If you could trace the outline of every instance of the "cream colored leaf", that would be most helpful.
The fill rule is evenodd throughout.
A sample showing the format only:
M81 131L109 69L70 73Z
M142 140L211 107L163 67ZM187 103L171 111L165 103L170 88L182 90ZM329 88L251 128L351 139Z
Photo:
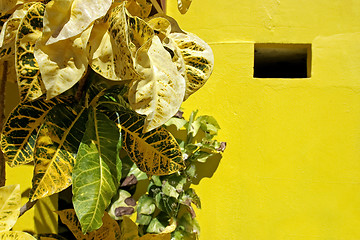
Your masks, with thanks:
M157 36L154 36L151 44L148 50L146 44L137 52L136 61L136 69L141 75L143 79L132 81L129 93L129 101L132 108L138 113L147 115L144 130L147 132L155 128L160 126L170 119L177 112L181 105L185 92L185 79L178 71L176 66L173 62L170 53L164 49L160 40Z
M5 232L0 232L0 240L36 240L36 238L27 233L18 231L3 231Z
M87 43L89 39L92 28L91 26L81 34L81 35L63 40L50 45L45 44L47 40L44 34L42 39L36 43L34 54L39 66L43 82L47 91L47 99L50 99L66 91L76 84L84 75L88 64L88 56Z
M123 3L116 7L112 12L109 19L109 32L111 37L114 41L116 47L113 48L114 55L115 69L115 74L120 78L124 80L128 80L132 79L139 78L139 74L135 71L134 61L135 55L139 48L151 39L154 34L153 30L147 25L145 21L137 17L133 17L125 8L125 3Z
M22 0L1 0L0 3L0 13L1 13L0 15L2 15L6 13L12 9L16 7L16 6L21 4L25 2Z
M111 38L109 33L107 30L109 26L105 23L94 24L93 30L91 34L89 42L90 46L90 60L89 64L93 70L107 79L112 80L116 80L118 81L122 79L115 73L115 68L116 64L113 49L116 49L116 46L114 42L113 38Z
M7 231L11 229L14 225L19 217L21 205L21 197L20 186L18 183L17 185L13 185L1 187L0 190L0 231Z
M192 1L193 0L177 0L178 4L178 8L181 14L185 14L188 10Z
M162 39L169 34L170 34L171 30L171 24L166 18L160 17L154 17L147 22L151 28L158 32L158 34L157 35Z
M63 40L74 37L78 35L84 31L96 20L106 15L107 12L112 4L112 0L54 0L48 4L45 12L44 21L44 35L50 35L48 41L47 39L46 45L52 44L57 42Z
M126 3L126 7L130 14L134 16L137 16L144 19L144 18L148 17L150 13L152 8L152 4L147 2L146 0L130 0Z
M186 99L204 85L210 76L212 72L214 64L214 58L213 53L209 45L201 39L195 35L190 33L185 34L181 33L173 33L167 36L174 41L179 49L183 57L184 62L186 67L186 88L185 99Z

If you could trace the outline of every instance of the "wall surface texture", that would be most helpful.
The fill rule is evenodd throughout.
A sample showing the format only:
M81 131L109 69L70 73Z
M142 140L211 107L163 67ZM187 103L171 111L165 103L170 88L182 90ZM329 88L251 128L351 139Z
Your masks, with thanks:
M215 66L213 74L204 87L186 101L183 106L186 112L199 108L199 114L214 115L222 128L217 139L228 142L228 146L213 177L202 179L196 189L201 198L203 209L197 211L202 231L201 240L220 240L224 239L265 240L281 239L290 240L314 240L320 239L335 240L360 239L360 43L360 1L348 0L299 0L264 0L242 1L194 0L188 13L182 17L177 11L175 0L168 1L168 14L176 18L183 29L196 34L210 44L215 54ZM297 79L253 78L254 43L304 43L312 45L311 77Z

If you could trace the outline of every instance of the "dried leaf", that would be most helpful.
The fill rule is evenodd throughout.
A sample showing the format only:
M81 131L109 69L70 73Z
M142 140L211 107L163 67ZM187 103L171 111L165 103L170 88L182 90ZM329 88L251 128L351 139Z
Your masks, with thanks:
M185 14L188 10L192 1L193 0L177 0L178 4L178 10L179 10L181 14Z
M86 30L94 21L104 16L107 12L112 4L112 0L64 0L60 1L54 1L48 4L46 10L44 20L44 35L50 35L46 42L46 46L66 39L72 38L80 34Z
M28 163L33 161L33 153L37 136L37 130L41 125L44 118L55 105L69 101L65 99L55 98L50 101L46 101L43 97L34 101L21 103L11 112L6 122L1 135L1 148L8 163L12 167Z
M36 238L27 233L18 231L3 231L5 232L0 232L0 240L36 240Z
M83 133L85 130L85 124L87 116L85 107L78 107L73 103L71 104L60 104L54 107L47 115L44 123L39 130L36 142L34 155L35 165L33 181L33 187L30 193L30 197L31 201L57 193L71 185L71 177L76 155ZM64 116L60 118L59 116Z
M153 36L151 45L147 51L147 46L143 46L137 53L136 59L137 63L136 68L143 78L144 79L132 81L129 93L129 101L132 108L140 114L147 115L144 130L146 132L150 131L162 125L169 120L172 116L176 114L180 107L184 97L185 91L185 80L178 71L176 66L173 62L170 54L165 50L157 36Z
M11 229L14 225L19 217L21 205L21 197L20 186L18 183L17 185L13 185L1 187L0 190L0 231L7 231Z
M21 21L17 35L15 46L16 67L17 75L17 81L19 88L20 93L21 101L33 100L43 95L44 91L39 69L38 65L34 56L34 47L37 40L42 34L42 20L44 12L45 6L41 3L34 3L29 9L27 13Z
M85 234L82 233L80 223L73 209L68 209L66 210L58 211L57 213L60 217L61 221L68 227L75 237L76 239L89 240L93 239L110 240L119 239L120 234L120 228L116 221L111 218L105 211L104 216L102 219L103 224L102 227L95 231Z
M81 224L83 233L87 233L100 228L102 224L101 220L105 210L109 205L112 198L116 193L121 177L121 162L119 158L119 153L121 146L121 136L120 131L114 122L109 119L106 115L93 109L89 114L89 118L86 124L86 130L78 151L76 159L76 165L73 171L73 200L74 208Z
M213 53L209 45L207 44L201 39L195 35L190 33L185 34L179 33L171 33L168 37L174 41L180 50L184 60L186 67L186 89L185 100L192 94L204 85L207 80L210 76L213 70L214 60Z

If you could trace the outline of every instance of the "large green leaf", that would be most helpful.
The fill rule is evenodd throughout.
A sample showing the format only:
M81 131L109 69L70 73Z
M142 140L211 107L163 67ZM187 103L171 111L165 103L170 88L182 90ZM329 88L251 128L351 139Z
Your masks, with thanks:
M109 119L106 115L101 112L92 109L89 114L89 118L86 126L86 130L78 151L75 167L73 171L73 200L74 208L81 224L83 233L91 232L101 227L102 223L102 218L105 210L110 203L111 199L116 193L121 177L121 162L119 158L119 153L121 146L121 132L114 122Z
M17 185L13 185L1 187L0 190L0 231L7 231L11 229L16 222L18 218L20 213L21 203L21 197L20 186L18 183Z
M48 114L49 110L53 108L57 104L68 102L68 100L59 98L55 98L50 101L46 101L43 97L34 101L21 103L11 112L6 122L1 135L1 148L8 163L12 167L33 161L33 153L37 136L37 130L41 125L45 116Z
M109 118L120 123L123 140L123 146L133 162L135 162L139 169L150 175L165 175L173 173L180 170L185 167L182 157L182 154L180 148L175 139L165 128L161 127L155 129L149 132L144 133L144 127L145 117L134 112L135 111L130 110L120 103L108 101L103 101L100 105L113 111L108 113Z
M85 130L85 125L87 117L87 109L83 107L79 107L73 103L69 104L60 104L54 107L47 115L44 123L39 130L34 153L35 167L33 181L33 187L29 194L32 201L58 192L66 188L71 185L71 176L76 154L82 137Z
M176 114L180 107L184 98L186 82L184 78L179 72L176 66L173 62L170 54L163 46L158 36L153 36L151 45L148 50L144 45L137 53L136 60L136 66L143 79L132 81L129 93L129 101L133 109L140 114L147 115L144 130L146 132L162 125L169 120L172 116Z
M45 7L42 3L34 3L29 9L27 13L22 20L19 26L15 46L16 67L17 75L17 81L19 88L20 92L20 96L22 101L33 100L43 95L44 91L41 79L40 72L37 62L34 56L34 48L36 40L41 37L42 33L42 28L43 18Z
M180 51L186 66L186 88L185 99L202 87L210 76L212 72L214 63L214 58L213 53L209 45L201 39L195 35L190 33L172 33L167 37L173 40L176 44Z

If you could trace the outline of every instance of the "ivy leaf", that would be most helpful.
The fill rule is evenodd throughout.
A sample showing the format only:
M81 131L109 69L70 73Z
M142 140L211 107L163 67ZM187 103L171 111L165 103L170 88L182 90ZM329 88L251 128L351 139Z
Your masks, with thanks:
M174 41L180 50L186 67L186 88L185 99L202 87L210 76L212 72L214 64L214 58L213 53L209 45L201 39L195 35L190 33L185 34L183 33L171 33L168 37Z
M137 217L136 222L141 225L148 225L150 222L152 218L151 214L153 214L155 210L156 206L155 205L154 199L146 195L142 195L139 199L138 201L137 210Z
M220 127L215 118L211 116L205 115L201 116L200 116L194 121L199 123L202 130L207 133L211 135L215 135L217 134Z
M28 163L33 161L33 154L35 146L35 142L37 137L37 130L41 125L44 118L56 104L69 103L68 99L62 98L55 98L50 101L46 101L43 97L34 101L21 103L11 112L6 122L1 135L1 148L8 163L12 167Z
M113 109L117 108L116 112L108 113L109 118L116 122L119 122L121 126L121 130L123 138L123 147L133 162L135 162L140 170L150 175L167 175L176 172L185 167L182 157L181 150L174 137L164 128L160 127L149 132L143 134L144 122L145 118L126 108L122 104L111 102L104 102L106 101L100 103L103 107L108 106Z
M17 185L13 185L1 187L0 190L0 217L1 215L0 224L0 231L7 231L11 229L14 225L19 217L21 205L21 197L20 186L18 183Z
M64 1L55 1L47 6L44 22L44 34L51 33L51 37L47 40L46 45L49 45L78 35L84 31L96 20L104 16L108 11L112 3L112 0L66 0ZM63 12L68 14L58 14Z
M0 232L0 240L36 240L36 238L27 233L18 231L2 231L4 232Z
M165 50L158 36L153 36L151 45L148 50L145 45L137 51L136 64L137 70L144 79L132 81L129 93L129 101L131 106L137 113L147 115L144 130L146 132L150 131L162 125L169 120L172 116L176 114L182 103L185 92L185 80L183 77L178 71L176 66L173 62L170 54Z
M38 65L34 56L34 48L36 40L41 37L42 33L42 20L44 12L45 6L41 3L34 3L29 9L27 13L21 21L17 35L15 46L16 65L17 77L17 81L19 88L20 92L20 96L22 101L33 100L39 97L44 94L43 85L41 80L40 71Z
M178 6L178 10L179 10L181 14L185 14L188 10L192 1L193 0L177 0Z
M172 125L175 125L176 129L179 130L185 126L188 122L184 119L174 117L172 118L164 124L164 125L168 127Z
M89 112L89 118L86 125L86 130L78 151L76 159L76 164L73 171L73 200L74 208L81 224L83 233L91 232L101 227L102 223L101 219L104 213L105 209L109 206L111 199L116 193L121 177L121 162L119 158L119 154L121 139L120 131L116 124L112 121L104 114L93 109Z
M73 103L71 104L60 104L54 107L47 115L44 123L39 130L34 154L35 165L32 190L30 192L30 197L31 201L59 192L71 185L71 174L73 170L75 160L75 156L79 146L85 127L87 112L84 107L78 107Z
M102 220L103 224L102 227L95 231L89 233L83 234L81 230L81 226L79 221L73 209L68 209L66 210L58 211L57 213L62 221L70 230L72 232L76 239L81 239L86 240L95 239L108 240L119 239L120 234L120 228L116 221L113 219L105 212Z

